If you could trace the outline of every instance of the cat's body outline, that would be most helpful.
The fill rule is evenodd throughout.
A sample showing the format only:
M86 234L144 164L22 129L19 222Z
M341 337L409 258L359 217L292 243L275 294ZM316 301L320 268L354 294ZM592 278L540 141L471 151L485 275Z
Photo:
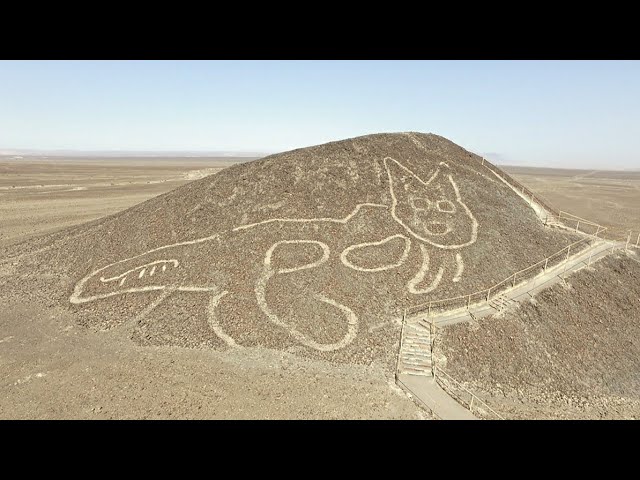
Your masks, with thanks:
M426 287L419 287L430 267L426 244L445 250L458 250L476 242L478 222L461 198L459 190L451 175L446 175L455 195L455 202L461 206L463 215L469 220L469 238L462 242L450 239L448 244L444 241L450 237L451 229L447 226L443 233L430 231L434 223L440 230L442 222L435 222L425 225L425 216L430 220L434 215L434 201L407 193L414 182L421 188L432 186L446 164L442 162L426 182L401 163L390 157L385 157L383 161L388 176L391 205L374 203L361 203L356 205L349 214L341 218L275 218L240 226L209 236L162 246L134 256L112 263L90 273L77 283L69 300L73 304L82 304L129 293L161 292L160 296L150 303L136 319L142 319L174 292L204 292L211 295L208 310L208 322L213 331L229 346L237 346L236 341L223 330L216 318L216 308L223 297L230 293L218 284L191 283L174 285L165 284L121 288L115 291L83 297L85 287L89 281L97 278L100 273L123 264L137 265L123 273L106 278L102 275L99 279L102 285L117 282L119 287L124 287L129 277L138 273L138 281L145 276L163 275L167 268L179 268L182 263L171 255L151 262L131 263L142 257L151 258L159 252L213 242L221 242L226 235L232 237L245 231L257 231L272 224L288 225L303 224L347 224L359 215L367 215L368 209L386 210L396 224L402 227L400 232L378 240L351 245L340 252L340 260L346 267L363 272L371 272L399 268L405 261L414 242L418 242L423 259L420 269L407 284L408 292L418 295L428 293L438 287L443 275L442 265ZM288 330L291 335L307 347L322 351L336 350L349 344L356 337L358 326L358 317L348 306L340 304L318 292L314 295L317 301L325 302L340 310L347 321L348 328L344 337L337 342L329 343L319 343L284 323L272 312L266 299L265 289L268 282L274 276L317 267L327 262L333 252L327 244L317 239L296 239L294 234L292 238L282 238L273 244L264 254L262 272L255 285L255 299L264 315L273 323ZM391 264L369 269L357 267L348 260L348 253L365 245L380 244L396 237L405 241L405 250L399 260ZM273 252L279 245L292 243L316 244L322 251L321 259L295 268L283 269L273 268L270 263ZM438 200L436 214L450 215L456 212L454 202L449 200ZM458 281L464 268L460 254L456 253L455 258L457 270L453 281ZM408 202L397 198L408 195ZM405 176L409 176L409 181L400 181ZM444 203L444 210L440 208L440 203ZM422 207L415 205L420 200Z

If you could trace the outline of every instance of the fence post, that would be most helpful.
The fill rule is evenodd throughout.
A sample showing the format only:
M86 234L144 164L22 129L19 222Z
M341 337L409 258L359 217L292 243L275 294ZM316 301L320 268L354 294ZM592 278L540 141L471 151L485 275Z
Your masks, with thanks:
M469 295L468 298L467 306L467 310L469 310L470 304L471 295Z
M529 201L529 202L530 207L533 201L534 196L535 195L531 194L531 197Z
M568 249L567 254L567 258L566 256L565 262L569 260L568 259L570 254L570 249L571 245L570 245L566 248Z
M470 412L473 406L473 402L474 398L473 394L469 394L471 395L471 399L469 408Z
M487 297L486 301L488 302L490 297L490 292L491 288L489 288L487 292Z
M640 234L639 232L638 236L635 246L638 247L640 243Z
M599 224L597 227L598 227L596 233L595 232L595 237L597 238L600 228L601 228ZM640 239L640 236L639 237Z
M579 228L580 221L578 219L576 229L575 231L578 232Z
M481 164L483 167L484 163L484 159L485 161L484 157L482 157L482 162Z
M588 262L588 265L590 265L593 254L593 252L591 252Z
M400 362L400 358L402 350L403 336L405 323L406 309L406 307L403 312L401 328L401 334L400 338L399 347L396 364L396 370L395 374L396 382L398 379L398 374Z
M549 257L548 256L545 260L545 264L543 270L545 272L546 272L548 261Z
M513 282L512 286L515 287L516 279L516 275L517 273L518 272L514 273L513 278Z

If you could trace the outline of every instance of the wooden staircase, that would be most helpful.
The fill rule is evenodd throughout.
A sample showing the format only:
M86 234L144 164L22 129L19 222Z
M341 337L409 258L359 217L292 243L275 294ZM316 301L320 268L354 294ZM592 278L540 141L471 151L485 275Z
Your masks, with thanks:
M432 359L432 343L430 325L426 320L420 319L416 323L408 324L405 327L400 354L399 369L399 373L403 374L419 376L433 376Z

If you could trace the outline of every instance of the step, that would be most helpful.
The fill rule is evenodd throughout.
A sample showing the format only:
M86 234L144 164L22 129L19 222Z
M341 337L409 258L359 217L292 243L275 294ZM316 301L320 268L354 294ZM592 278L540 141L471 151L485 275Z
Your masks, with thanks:
M431 355L427 353L417 352L403 352L402 355L404 357L412 357L417 358L422 357L427 358L431 356Z
M408 367L403 369L402 370L402 371L407 372L426 373L432 374L433 373L431 369L431 367L427 368L416 368Z
M431 344L430 340L429 342L421 341L416 341L406 340L403 342L403 346L404 345L412 347L430 347Z
M402 345L405 345L413 347L417 346L420 347L430 346L432 342L431 341L427 341L419 340L421 341L408 339L402 342Z
M432 377L433 375L432 373L426 372L415 372L407 371L403 371L400 373L408 375L421 376L425 376Z
M430 360L422 359L401 359L402 363L405 365L409 365L421 367L429 367L431 366L431 362Z
M419 349L417 348L407 347L402 349L402 352L413 353L424 355L432 353L430 348L425 348Z
M415 356L411 358L402 356L402 360L417 362L431 362L430 356L423 356L419 357Z
M418 334L421 335L429 335L429 331L421 326L413 325L407 326L407 332Z
M402 359L402 362L401 362L404 367L427 368L432 368L432 364L430 361L426 361L410 360Z
M422 339L428 340L430 339L430 335L419 335L411 333L407 333L405 338Z
M403 366L409 368L431 368L431 363L422 362L414 361L407 361L403 360L402 363Z
M429 354L425 354L412 352L410 353L404 353L402 354L402 358L407 358L413 360L429 360L430 362L431 355Z
M411 361L403 359L402 359L401 363L403 367L412 368L424 369L428 369L432 368L432 364L430 362L422 361Z

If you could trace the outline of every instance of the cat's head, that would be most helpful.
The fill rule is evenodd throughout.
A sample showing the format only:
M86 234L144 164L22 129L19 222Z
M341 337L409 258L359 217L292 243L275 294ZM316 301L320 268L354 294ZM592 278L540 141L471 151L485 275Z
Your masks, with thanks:
M443 249L455 249L470 245L476 241L478 223L470 210L462 201L458 187L453 178L447 164L441 163L428 180L421 179L410 170L392 158L386 157L384 161L390 184L392 202L391 215L399 223L413 236L419 240Z

